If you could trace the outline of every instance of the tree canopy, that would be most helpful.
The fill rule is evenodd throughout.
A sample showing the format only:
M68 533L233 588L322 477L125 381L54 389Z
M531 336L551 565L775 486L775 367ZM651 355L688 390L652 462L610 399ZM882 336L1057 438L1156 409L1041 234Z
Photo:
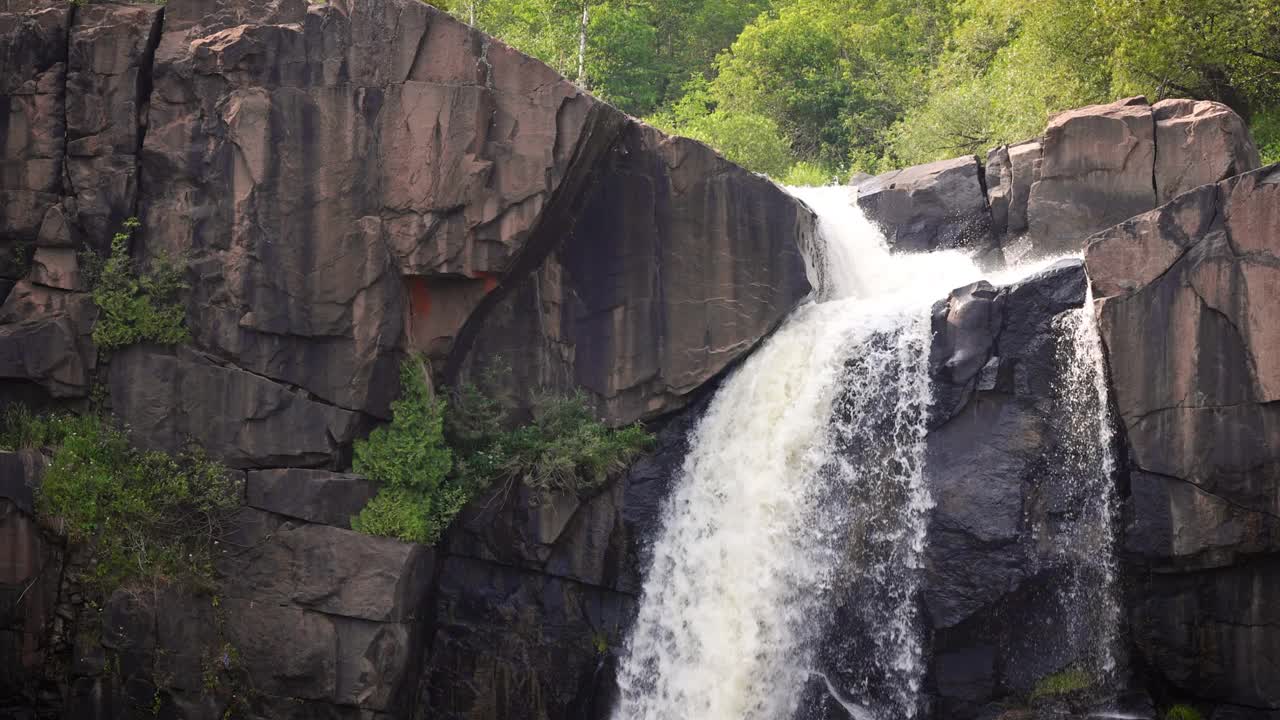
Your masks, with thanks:
M1052 112L1142 93L1153 101L1168 97L1210 98L1230 105L1249 122L1266 161L1280 161L1280 5L1273 0L745 0L453 0L448 11L549 64L616 106L667 130L707 142L738 163L779 178L838 177L853 171L877 172L887 168L972 153L1038 134Z

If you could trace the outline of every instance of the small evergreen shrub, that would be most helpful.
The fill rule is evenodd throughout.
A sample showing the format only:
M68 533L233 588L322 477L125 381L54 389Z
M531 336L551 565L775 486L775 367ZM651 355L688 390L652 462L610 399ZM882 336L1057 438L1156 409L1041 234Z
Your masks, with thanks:
M186 342L189 336L184 324L185 312L180 295L187 288L179 263L164 255L157 256L146 268L139 267L130 257L129 246L133 233L140 226L137 218L130 218L113 238L109 254L105 261L88 252L82 254L82 267L92 291L92 297L100 312L92 337L99 349L111 350L142 342L151 342L170 345Z
M1031 702L1054 698L1079 692L1093 686L1094 682L1092 677L1082 669L1070 668L1046 676L1037 682L1030 696Z
M1185 704L1178 704L1169 708L1164 715L1165 720L1204 720L1202 715L1195 707Z
M402 396L392 404L392 422L375 429L367 439L355 442L353 470L381 484L380 492L352 521L352 529L370 534L394 537L407 541L432 544L456 514L474 494L474 489L449 475L453 465L453 455L444 438L443 428L445 403L433 395L427 381L425 364L417 360L409 360L402 365L400 373Z
M122 586L184 582L200 588L211 584L214 554L229 516L240 504L240 486L223 467L196 450L177 457L159 451L141 451L131 446L124 433L95 415L59 418L55 424L58 443L37 494L37 512L63 521L70 540L89 548L94 581L103 592Z

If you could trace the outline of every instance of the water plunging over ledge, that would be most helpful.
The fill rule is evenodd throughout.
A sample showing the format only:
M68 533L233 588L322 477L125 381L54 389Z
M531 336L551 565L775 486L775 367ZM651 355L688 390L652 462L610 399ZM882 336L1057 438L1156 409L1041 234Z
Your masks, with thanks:
M795 717L806 686L817 680L854 720L892 720L915 717L925 668L916 607L930 499L923 468L931 386L929 371L931 305L950 291L985 276L965 253L891 254L878 231L853 204L847 187L792 189L818 213L823 246L807 260L816 298L796 310L775 334L726 380L697 426L654 544L639 611L618 672L620 697L614 720L777 720ZM855 614L864 638L858 647L860 684L841 688L818 669L816 651L839 605L844 615ZM1004 283L1050 264L1046 261L989 279Z

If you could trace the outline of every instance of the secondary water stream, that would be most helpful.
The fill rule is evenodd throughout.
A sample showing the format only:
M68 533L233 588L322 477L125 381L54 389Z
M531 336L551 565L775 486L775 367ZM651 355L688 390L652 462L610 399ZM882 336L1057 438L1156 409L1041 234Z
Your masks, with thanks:
M877 229L853 206L847 187L792 189L819 214L822 246L808 262L816 298L796 310L775 334L725 381L698 425L654 546L639 611L619 669L620 697L614 720L784 720L796 716L806 687L817 681L856 720L899 720L916 716L925 664L918 629L917 593L931 499L924 480L924 455L931 386L928 370L931 305L952 289L985 277L968 256L957 251L892 255ZM854 612L866 634L858 667L863 682L840 688L816 668L815 649L836 618ZM1022 267L991 280L999 284L1036 269Z

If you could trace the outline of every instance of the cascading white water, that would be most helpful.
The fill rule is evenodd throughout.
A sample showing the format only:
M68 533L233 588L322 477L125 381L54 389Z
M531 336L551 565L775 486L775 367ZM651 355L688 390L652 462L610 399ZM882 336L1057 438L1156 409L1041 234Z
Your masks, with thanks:
M1054 542L1061 560L1066 561L1070 574L1062 600L1069 628L1068 639L1073 644L1072 653L1092 676L1107 682L1117 669L1118 642L1115 634L1120 624L1120 602L1117 595L1114 547L1117 504L1114 488L1115 459L1112 445L1113 429L1105 361L1090 289L1083 308L1063 314L1056 320L1057 347L1055 388L1059 442L1053 481L1064 487L1069 498L1063 524L1067 536Z
M775 334L726 380L695 429L681 474L664 511L664 523L654 543L639 609L618 673L620 696L614 720L784 720L792 717L814 679L856 720L887 720L914 716L923 668L914 601L930 500L922 475L929 391L930 305L950 290L984 277L968 256L958 251L895 255L853 204L847 187L792 189L819 215L823 257L808 258L817 299L798 308ZM868 636L858 681L842 687L819 668L822 635L837 616L856 618Z

